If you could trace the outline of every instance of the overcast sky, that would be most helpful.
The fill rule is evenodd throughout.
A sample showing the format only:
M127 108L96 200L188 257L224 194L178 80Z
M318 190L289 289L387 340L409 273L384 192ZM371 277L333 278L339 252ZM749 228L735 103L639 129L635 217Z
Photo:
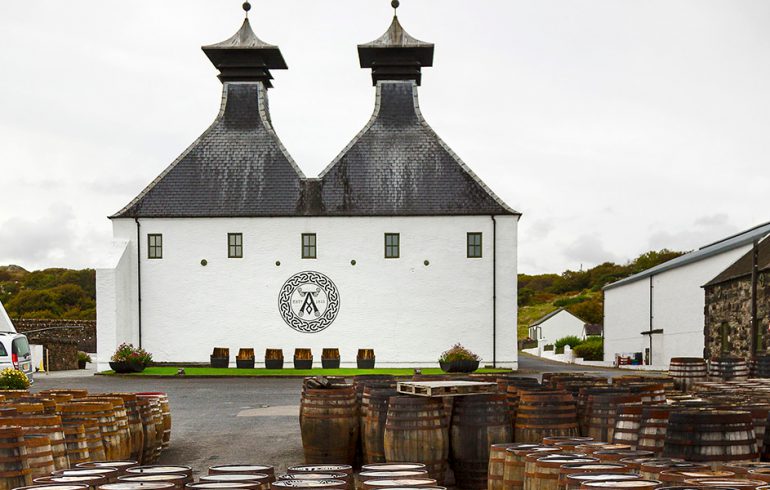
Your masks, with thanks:
M691 249L770 219L770 7L768 0L605 0L478 0L402 0L399 17L411 35L436 44L434 67L423 69L420 105L431 126L502 199L521 212L519 262L522 273L558 272L611 260L623 262L651 248ZM199 46L225 40L242 22L241 1L78 0L72 1L1 0L0 5L0 264L14 263L27 268L92 266L111 241L111 225L106 216L122 208L209 126L219 109L221 85ZM282 141L307 176L316 176L367 122L374 105L369 71L358 68L356 45L382 35L391 20L390 0L256 0L250 16L261 39L280 46L290 70L273 72L275 89L270 91L271 118Z

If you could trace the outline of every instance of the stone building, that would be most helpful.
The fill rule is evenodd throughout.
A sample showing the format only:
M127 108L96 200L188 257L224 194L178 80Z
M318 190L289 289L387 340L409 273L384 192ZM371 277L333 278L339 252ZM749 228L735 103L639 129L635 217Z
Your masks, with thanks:
M375 99L373 115L367 124L317 178L306 177L280 141L270 118L267 91L273 87L272 70L288 68L278 47L258 39L247 20L228 40L202 48L223 81L222 109L211 126L127 206L111 216L114 241L110 264L97 270L98 368L106 368L111 353L120 342L131 342L152 352L158 362L207 362L214 347L230 347L231 353L244 346L256 349L258 365L265 348L282 348L288 362L295 347L311 348L318 362L323 348L340 348L343 366L355 366L357 348L374 348L378 366L434 366L441 352L459 341L482 357L482 364L517 367L517 226L520 215L493 193L428 125L417 103L423 68L433 66L434 45L409 36L395 15L387 31L375 41L357 46L361 68L371 69Z
M770 238L765 238L734 263L705 285L705 344L707 356L734 355L746 358L751 357L756 353L766 353L770 347ZM753 343L752 338L756 338L756 349Z

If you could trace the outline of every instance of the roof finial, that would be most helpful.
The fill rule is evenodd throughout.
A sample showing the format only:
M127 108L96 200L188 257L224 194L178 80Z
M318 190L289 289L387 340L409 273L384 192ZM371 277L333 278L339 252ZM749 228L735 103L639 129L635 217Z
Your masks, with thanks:
M392 0L391 3L392 8L393 6L394 12L394 16L397 16L397 10L400 5L400 4L399 0Z
M242 5L242 7L245 12L246 19L247 17L248 19L248 12L250 11L251 7L251 5L249 1L245 1Z

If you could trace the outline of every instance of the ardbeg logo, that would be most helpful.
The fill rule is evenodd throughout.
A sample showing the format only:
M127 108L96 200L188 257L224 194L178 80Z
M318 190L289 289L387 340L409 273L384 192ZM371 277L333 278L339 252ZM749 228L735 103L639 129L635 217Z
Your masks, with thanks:
M306 271L294 275L288 279L281 289L278 302L279 312L286 323L292 328L298 331L308 333L314 333L326 329L334 320L339 310L339 293L334 283L326 276L318 272Z

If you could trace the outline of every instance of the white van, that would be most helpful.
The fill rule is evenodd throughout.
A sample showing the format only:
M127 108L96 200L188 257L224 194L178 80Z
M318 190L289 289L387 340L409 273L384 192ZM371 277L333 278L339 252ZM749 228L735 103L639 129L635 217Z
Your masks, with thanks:
M1 302L0 305L0 369L11 367L23 371L32 383L33 381L33 374L35 369L33 365L31 352L27 337L23 334L17 333Z

